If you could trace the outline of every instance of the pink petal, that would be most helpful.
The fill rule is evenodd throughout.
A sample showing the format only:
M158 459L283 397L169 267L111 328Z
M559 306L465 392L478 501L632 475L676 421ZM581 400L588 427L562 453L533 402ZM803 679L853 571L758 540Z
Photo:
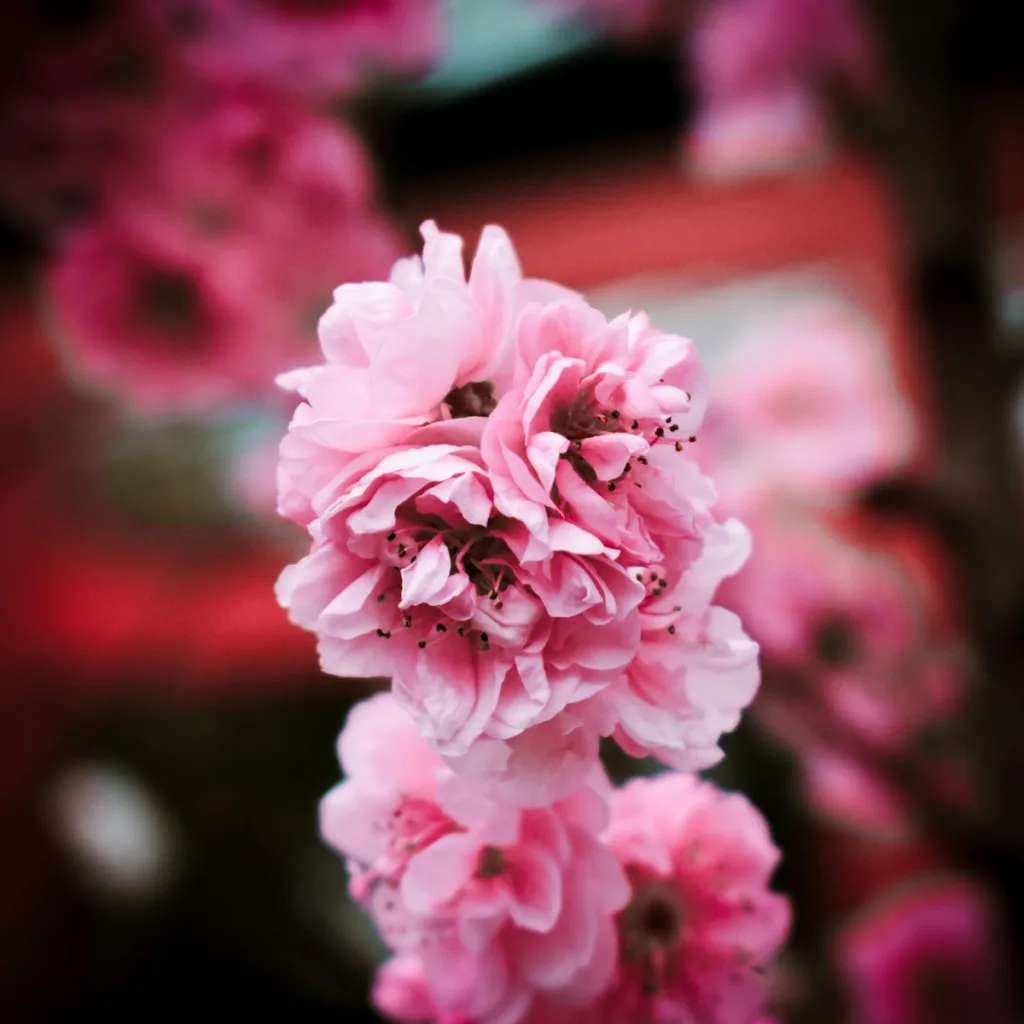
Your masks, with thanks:
M418 914L430 915L454 898L474 877L479 862L481 846L476 837L464 833L444 836L411 858L401 881L402 898L409 910Z
M507 867L507 877L513 896L510 911L512 919L520 926L530 931L545 932L552 929L562 907L562 878L558 865L550 853L540 846L523 844L505 852Z
M451 574L451 557L443 540L438 536L430 541L417 553L415 562L402 569L402 596L398 607L404 609L420 604L435 603L434 599L440 594L447 583Z

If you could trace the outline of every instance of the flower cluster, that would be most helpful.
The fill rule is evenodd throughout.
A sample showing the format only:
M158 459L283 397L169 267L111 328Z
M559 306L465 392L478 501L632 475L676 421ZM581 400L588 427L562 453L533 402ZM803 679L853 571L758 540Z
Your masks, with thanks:
M746 800L681 773L635 780L609 797L607 780L597 763L577 789L544 808L521 808L505 802L490 789L453 774L389 694L381 694L354 708L339 741L339 756L347 777L321 803L321 831L326 841L349 860L352 893L368 910L395 957L381 967L373 995L379 1010L400 1021L496 1022L624 1022L648 1019L754 1023L765 1002L764 966L781 945L789 925L788 903L767 887L778 856L762 819Z
M262 396L274 374L309 361L311 329L337 280L382 275L400 250L397 235L376 206L370 164L357 138L341 125L320 119L289 99L255 82L210 76L203 86L180 94L164 115L164 128L142 172L125 175L104 210L68 235L50 274L52 297L77 371L93 383L122 389L135 407L145 411L209 407L226 399Z
M256 0L112 0L102 3L49 4L12 0L0 54L6 71L0 86L0 139L6 156L0 171L0 213L47 242L54 321L73 376L124 398L136 411L196 414L233 401L265 398L275 374L310 361L303 351L338 282L382 277L401 250L398 235L377 205L372 170L359 138L330 111L332 101L367 84L372 70L423 71L441 55L444 29L440 0L342 0L318 3Z
M459 240L426 223L424 258L399 261L386 284L342 285L319 327L325 364L284 375L282 383L303 397L281 447L279 509L309 528L311 551L281 576L278 593L295 622L318 633L323 668L340 676L390 676L397 699L456 772L491 781L519 801L545 803L576 785L595 760L598 738L613 734L631 754L654 754L678 769L702 769L719 758L718 737L733 728L758 686L757 651L732 614L711 605L715 588L746 556L747 536L740 524L715 522L713 489L687 454L704 413L706 382L691 341L655 330L642 313L608 320L572 293L522 277L509 239L496 227L486 230L467 280Z
M279 382L301 399L280 449L278 510L309 530L310 553L281 574L277 595L296 623L317 633L322 667L337 676L390 677L392 691L354 709L340 739L340 758L348 778L323 801L322 834L350 861L353 888L397 957L381 969L376 1003L396 1019L511 1024L569 1018L631 1021L642 1007L713 1021L753 1024L764 1007L758 971L785 937L788 904L767 890L777 855L763 822L748 804L684 775L634 783L612 797L597 754L602 736L686 772L709 766L758 687L757 649L732 613L713 604L716 588L747 558L749 538L740 523L715 519L715 491L689 455L706 410L706 379L691 341L656 330L642 313L608 320L574 292L523 276L509 238L497 227L486 228L467 276L460 238L426 222L423 255L397 261L387 282L341 285L319 324L323 363L282 375Z

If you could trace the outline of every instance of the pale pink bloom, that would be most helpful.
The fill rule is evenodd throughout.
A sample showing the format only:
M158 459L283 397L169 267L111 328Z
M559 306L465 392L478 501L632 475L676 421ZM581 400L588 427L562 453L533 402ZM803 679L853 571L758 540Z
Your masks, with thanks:
M425 72L442 57L446 32L442 0L274 0L172 0L182 32L182 39L201 66L211 66L265 79L276 87L321 96L350 91L364 83L369 71Z
M865 915L837 939L836 959L851 1002L853 1024L963 1024L1002 1024L1011 1019L1005 1000L1004 978L995 913L985 892L967 879L927 881L886 898L886 903Z
M653 330L643 314L608 322L577 295L543 282L523 281L509 239L497 228L486 230L467 282L458 239L426 223L424 259L400 261L387 284L343 286L320 326L326 364L283 377L304 396L281 448L279 508L310 529L314 549L281 577L277 595L296 623L319 634L322 666L336 675L391 675L396 695L432 743L459 769L524 802L549 803L594 760L599 737L619 730L624 743L693 768L718 759L717 742L757 687L756 650L727 611L709 608L715 587L745 556L741 531L714 532L714 490L684 452L704 412L703 374L691 342ZM642 653L629 679L625 670Z
M578 525L633 562L656 563L662 558L655 536L696 539L711 520L694 506L706 497L707 485L682 454L701 422L706 404L706 380L695 348L689 340L652 329L646 314L623 315L610 322L583 302L570 300L526 309L515 327L515 374L510 390L501 398L484 431L482 449L493 483L497 509L527 525L531 539L523 557L530 559L547 557L549 531L566 523Z
M762 502L764 491L771 490L817 499L824 494L843 494L897 469L909 459L914 445L914 419L906 401L899 391L881 339L860 316L839 303L826 300L795 302L754 323L739 335L729 357L715 373L712 410L702 436L698 457L715 478L724 508L746 516Z
M380 694L354 708L339 739L339 756L347 777L321 803L321 831L326 841L349 859L353 894L368 907L387 945L404 957L418 957L390 967L377 990L399 1013L434 1007L442 1020L470 1019L481 1024L511 1024L522 1019L538 993L571 1006L594 999L611 979L617 949L613 916L629 899L625 876L597 836L607 822L607 781L596 761L584 786L548 807L523 810L502 802L493 793L451 773L390 695Z
M397 261L387 282L342 285L334 292L334 302L320 320L319 337L325 364L288 374L279 383L303 397L281 448L281 513L306 524L314 517L313 506L331 499L317 494L357 457L399 445L429 443L429 432L422 439L416 431L431 424L458 419L483 423L512 378L512 327L527 302L573 294L549 284L523 279L515 251L504 231L492 225L484 229L467 279L459 236L439 231L433 221L423 223L424 254Z
M378 275L389 265L399 247L392 229L372 207L371 175L357 140L343 128L310 116L299 108L253 88L211 83L181 98L181 108L165 119L166 132L144 171L126 177L115 201L65 241L52 270L52 294L70 357L82 377L117 390L134 406L145 411L203 407L231 399L263 395L275 374L307 362L313 346L313 326L337 281Z
M490 483L473 440L482 417L438 422L433 432L440 441L446 431L470 444L437 444L368 455L371 469L339 477L332 486L339 496L315 512L312 553L282 573L277 595L296 623L318 633L321 664L326 671L343 676L392 676L395 694L431 743L469 774L506 776L524 801L547 802L561 786L574 785L595 754L598 732L571 736L558 720L569 704L584 702L619 677L637 650L640 630L638 606L646 591L592 536L565 522L552 535L556 550L547 561L524 565L518 556L526 542L523 526L495 514Z
M752 1024L764 1014L767 995L764 968L779 951L790 928L790 908L786 898L768 889L779 857L763 818L742 795L725 793L689 774L671 774L649 779L634 779L612 796L611 821L604 838L629 876L634 895L618 920L621 952L616 983L584 1019L595 1024L616 1024L644 1020L698 1024Z

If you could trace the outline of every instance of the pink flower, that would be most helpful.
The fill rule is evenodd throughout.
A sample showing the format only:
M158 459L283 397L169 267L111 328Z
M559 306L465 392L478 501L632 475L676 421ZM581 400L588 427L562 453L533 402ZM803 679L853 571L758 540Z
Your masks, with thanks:
M922 883L892 898L886 904L848 929L838 940L836 956L849 993L855 1024L935 1024L940 1021L1001 1024L1011 1018L1005 1002L1004 978L993 910L985 893L965 879Z
M686 141L690 165L704 176L725 177L784 168L824 147L824 113L817 93L828 75L860 93L872 88L875 74L866 35L850 0L719 0L704 5L697 23L687 39L690 62L701 99L701 109Z
M936 629L934 609L928 581L906 557L857 544L851 538L827 530L825 523L808 517L789 520L768 514L757 524L759 545L752 561L727 588L728 601L743 615L747 626L777 664L810 680L831 716L881 745L899 746L910 730L953 709L956 703L955 660L946 656L950 649ZM773 695L765 691L766 705Z
M567 301L528 308L517 323L515 376L509 392L502 397L487 424L481 445L493 482L498 510L526 524L532 540L523 556L528 559L546 557L548 530L566 522L578 525L633 562L659 562L661 553L653 534L674 538L697 538L710 517L695 514L695 499L709 503L706 483L680 455L700 424L706 403L704 375L693 342L652 329L645 314L624 315L608 323L602 314L581 302Z
M462 266L460 240L427 223L424 259L399 262L387 284L342 286L320 326L326 364L283 377L304 396L281 448L279 508L310 530L313 551L282 575L277 595L296 623L319 634L322 666L336 675L391 675L399 701L453 766L522 802L548 803L577 782L595 756L599 736L617 733L627 745L691 767L713 762L722 728L733 728L757 685L756 650L728 612L709 608L716 585L746 557L741 529L718 530L710 510L715 492L684 451L703 412L703 374L691 342L653 330L643 314L608 322L577 295L541 282L523 281L509 240L498 228L486 230L467 282Z
M322 800L321 829L326 841L349 859L353 894L368 907L387 944L404 958L385 970L376 995L400 1014L436 1009L438 1019L510 1024L522 1020L538 993L571 1006L591 1001L611 979L616 945L613 915L629 898L624 874L596 837L607 821L606 780L595 762L587 784L549 807L521 810L504 803L490 792L452 774L389 695L379 695L354 708L339 739L339 756L347 778Z
M640 626L638 607L645 590L623 567L605 557L600 542L568 524L553 534L557 550L544 563L521 563L524 527L496 514L489 481L475 445L437 444L370 456L373 468L336 479L333 486L340 497L315 511L312 553L282 574L277 595L296 623L319 634L323 669L341 676L392 675L395 694L430 742L472 774L505 775L524 801L547 802L562 785L574 785L596 752L597 733L563 736L558 717L570 703L585 701L619 676L637 649ZM469 440L482 418L438 423Z
M621 955L616 983L584 1019L605 1024L644 1020L752 1024L763 1015L766 995L763 969L785 941L791 920L786 898L768 890L779 856L763 819L742 795L724 793L688 774L670 774L651 779L634 779L612 796L611 821L604 839L626 871L633 890L631 901L618 918Z
M423 223L424 253L395 263L388 282L341 285L318 327L325 364L287 375L280 383L306 400L298 408L281 450L281 512L308 524L318 493L356 457L401 445L430 443L429 434L417 434L418 429L445 420L466 419L469 427L491 411L512 378L512 326L528 301L573 294L543 282L524 280L512 244L500 227L485 228L467 280L463 263L461 238Z
M909 459L914 441L913 415L897 388L881 339L856 314L835 302L796 303L751 326L738 338L728 361L716 372L714 400L699 452L703 464L713 472L726 508L747 516L768 489L817 499L822 493L843 494L897 469Z
M938 579L928 561L912 558L910 547L870 545L816 517L788 515L782 509L768 505L755 525L757 545L751 562L725 586L723 601L740 613L772 665L755 707L760 718L800 755L812 800L830 813L863 826L889 829L904 827L904 812L883 778L855 751L898 752L951 725L964 696L965 665L957 640L942 629ZM854 740L852 752L844 743Z
M212 84L183 98L181 110L167 119L163 145L144 172L127 177L115 203L69 238L53 266L52 293L71 356L84 377L121 390L134 406L149 411L201 406L264 393L274 374L305 362L312 322L328 304L332 285L339 279L376 275L388 265L398 248L393 231L371 206L372 190L368 165L356 139L341 128L308 116L296 107L252 88Z
M362 83L368 70L385 69L409 72L426 72L441 56L445 41L445 24L441 0L322 0L313 4L305 0L174 0L184 39L201 65L209 65L267 79L276 87L318 95L350 91Z

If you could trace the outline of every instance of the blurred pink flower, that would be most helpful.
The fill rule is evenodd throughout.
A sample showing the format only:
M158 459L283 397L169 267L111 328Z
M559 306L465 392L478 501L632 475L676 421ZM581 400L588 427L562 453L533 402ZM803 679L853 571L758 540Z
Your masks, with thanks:
M713 0L700 6L697 22L687 39L690 63L702 106L686 140L688 163L702 176L725 177L783 169L823 148L825 141L823 88L837 81L861 96L873 87L876 75L866 34L852 0Z
M697 453L702 465L714 476L724 508L735 514L752 517L770 490L817 500L824 496L845 494L901 467L910 457L914 443L914 422L907 402L899 393L881 339L854 313L838 303L826 300L790 304L748 328L737 340L726 361L715 371L712 405Z
M418 73L429 70L442 56L446 34L442 0L194 0L171 0L185 42L201 66L211 66L262 78L275 86L318 96L347 92L362 84L368 71L387 70Z
M861 919L839 937L835 956L849 995L854 1024L928 1024L972 1022L979 1024L1003 1024L1011 1018L1004 1000L1004 979L994 912L984 892L967 880L928 881L886 898L886 903Z
M167 114L161 144L143 171L126 175L117 196L99 216L81 226L60 249L52 273L52 294L72 361L84 377L120 390L132 404L146 411L202 407L230 399L264 394L273 375L307 361L315 318L325 309L336 281L380 275L400 249L394 232L372 205L372 178L358 140L340 126L312 117L296 106L253 87L213 82L183 93L175 110Z
M760 720L799 754L812 801L832 814L864 827L892 829L905 827L905 812L882 776L871 765L872 756L906 750L951 727L966 691L966 667L956 639L944 637L936 621L934 581L898 548L870 547L815 516L798 516L768 504L753 525L757 544L748 566L724 585L721 601L737 611L772 665L755 707ZM947 781L959 786L957 771ZM866 762L858 753L873 752Z
M528 301L573 293L542 282L523 279L512 243L499 227L485 227L467 280L460 236L439 231L433 221L423 223L424 254L397 261L387 282L343 285L334 292L334 302L320 320L319 335L325 364L288 374L280 383L303 397L282 446L280 509L286 516L307 524L334 496L320 491L354 459L399 445L430 443L429 432L421 438L418 429L439 422L464 419L466 429L477 433L512 377L512 325Z
M669 774L650 779L634 779L612 796L611 821L604 838L626 871L634 894L618 920L621 955L616 983L584 1019L599 1024L625 1024L632 1021L713 1021L717 1024L754 1024L764 1013L767 995L763 969L780 950L791 924L787 898L768 890L779 856L762 817L742 795L725 793L689 774Z
M726 181L746 177L780 174L804 163L810 163L825 153L829 143L814 95L806 87L792 86L745 98L706 104L695 116L683 140L682 156L685 167L697 177L710 181Z
M326 841L349 859L353 894L367 906L385 940L401 957L385 968L376 990L378 1004L401 1019L426 1010L438 1019L513 1023L524 1018L537 993L571 1006L592 1001L611 980L616 946L613 914L629 899L625 876L597 836L607 822L607 781L596 761L584 787L546 808L520 810L452 774L389 695L380 694L354 708L339 739L339 756L347 778L323 798L320 829Z
M653 535L697 538L704 523L695 514L694 495L706 500L707 484L679 454L699 426L706 406L705 377L692 341L653 330L645 314L623 315L608 323L602 314L581 302L569 301L526 309L516 325L515 378L488 421L482 444L499 511L524 523L531 533L525 559L546 557L549 530L563 523L574 523L633 561L645 564L661 560Z
M395 693L431 742L446 755L459 760L485 736L496 740L458 763L465 772L509 775L520 799L544 803L559 786L575 784L597 744L593 731L585 753L567 759L558 771L549 759L579 738L556 739L557 717L570 703L585 701L620 675L636 651L640 627L637 607L645 590L623 567L606 557L600 541L568 525L553 535L555 550L546 562L523 565L517 553L524 546L524 527L495 514L489 481L474 443L482 417L437 423L436 440L447 430L466 444L435 444L372 456L374 467L338 477L332 485L339 495L311 525L312 553L283 572L277 594L295 622L318 633L323 669L341 676L392 676ZM510 751L503 743L548 722L551 727L519 749L522 759L545 758L546 770L532 773L517 760L509 767Z

